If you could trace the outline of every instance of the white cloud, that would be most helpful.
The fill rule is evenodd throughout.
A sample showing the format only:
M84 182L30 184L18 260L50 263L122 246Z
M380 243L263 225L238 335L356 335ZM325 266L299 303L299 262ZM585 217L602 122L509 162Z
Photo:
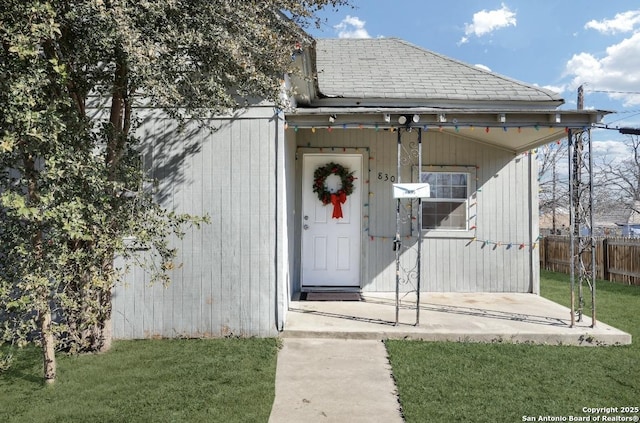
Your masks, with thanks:
M473 24L465 23L465 36L460 40L458 44L463 44L469 41L469 36L474 35L480 37L491 33L499 29L511 26L516 26L517 21L515 12L513 12L503 3L500 9L488 11L484 9L478 12L473 15Z
M636 32L630 37L625 39L619 43L609 46L604 57L599 58L589 53L583 52L575 55L566 63L565 76L572 76L571 88L575 90L580 84L588 83L589 87L596 91L610 91L609 96L614 99L621 100L626 107L640 105L640 79L640 32Z
M606 140L604 141L592 141L592 154L595 160L604 160L613 164L619 163L629 157L630 151L624 142L612 140Z
M492 71L488 66L481 64L475 64L474 67L490 72L492 72Z
M366 22L354 16L347 15L339 24L334 26L334 28L337 32L339 38L371 38L371 37L365 27Z
M545 85L541 87L556 93L561 94L566 90L566 85L561 85L557 86L551 85Z
M604 19L600 21L592 20L585 24L585 29L593 29L602 33L607 33L612 34L630 32L634 30L636 26L640 26L640 10L633 11L629 11L617 14L613 19Z

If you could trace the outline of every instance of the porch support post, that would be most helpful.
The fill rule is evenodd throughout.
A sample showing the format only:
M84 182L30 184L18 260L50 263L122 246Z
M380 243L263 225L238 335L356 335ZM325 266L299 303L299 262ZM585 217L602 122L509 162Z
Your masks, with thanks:
M570 212L570 291L570 317L571 321L570 326L575 327L575 227L574 190L575 181L574 174L573 151L573 131L569 128L568 135L568 158L569 184L569 192L570 202L569 206Z
M594 230L593 201L593 186L594 182L593 171L593 167L591 129L587 129L588 157L589 190L588 195L588 216L590 233L589 234L589 239L591 254L591 271L590 275L591 301L591 312L592 322L591 327L596 328L596 278L597 274L596 261L596 247Z
M401 221L400 220L400 207L401 201L398 197L396 200L396 232L394 242L394 247L396 258L396 281L395 304L395 325L397 326L399 322L399 296L400 274L401 241L400 234ZM398 127L397 134L397 176L396 180L399 184L401 181L401 155L402 151L401 140L401 131Z
M591 132L589 128L569 130L569 171L570 175L571 243L571 299L572 307L571 326L575 326L576 314L578 323L582 321L585 299L583 289L584 283L590 288L592 328L596 326L596 314L595 299L596 279L595 256L596 248L593 227L593 169ZM578 304L576 309L574 305L575 297L576 281L578 293Z
M418 198L417 201L418 205L416 213L417 215L417 235L418 239L417 252L417 286L416 309L416 327L420 322L420 306L421 284L421 267L422 245L422 213L421 208L422 198ZM422 132L421 128L418 128L418 168L417 173L418 178L416 182L421 182L422 158Z

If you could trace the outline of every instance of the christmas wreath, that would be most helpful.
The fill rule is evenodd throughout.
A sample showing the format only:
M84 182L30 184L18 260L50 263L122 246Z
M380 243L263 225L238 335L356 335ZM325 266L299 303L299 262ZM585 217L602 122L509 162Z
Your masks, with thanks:
M317 168L314 173L314 181L313 190L317 195L319 200L325 205L331 203L334 205L333 218L343 218L340 204L345 203L347 196L353 193L354 187L353 181L356 179L353 175L354 174L344 167L334 162L330 162L324 166ZM341 186L339 190L333 193L328 190L326 186L326 178L333 174L337 175L341 180Z

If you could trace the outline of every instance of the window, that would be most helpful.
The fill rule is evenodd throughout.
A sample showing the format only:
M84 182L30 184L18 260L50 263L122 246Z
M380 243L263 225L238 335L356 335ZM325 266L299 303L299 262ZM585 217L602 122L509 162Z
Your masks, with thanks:
M429 183L430 187L430 197L422 199L422 229L431 232L443 232L443 234L466 234L471 228L475 216L470 216L470 200L475 189L475 167L443 167L428 166L420 174L420 182Z

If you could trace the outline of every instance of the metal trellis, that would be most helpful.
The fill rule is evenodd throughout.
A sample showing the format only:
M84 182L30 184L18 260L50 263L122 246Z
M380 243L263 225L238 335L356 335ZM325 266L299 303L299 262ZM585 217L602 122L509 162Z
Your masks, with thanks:
M570 216L571 220L570 245L571 265L570 274L571 296L571 327L575 325L576 321L582 321L585 303L584 286L588 286L591 299L591 327L596 327L596 307L595 296L596 288L595 241L593 227L593 169L591 131L587 128L576 130L568 130L569 163L570 201ZM578 303L576 308L576 290L578 295Z
M395 325L399 324L400 294L400 287L404 285L410 288L406 293L416 292L416 314L415 325L419 325L420 317L421 263L422 249L421 223L422 217L421 208L422 198L396 198L396 232L394 242L394 247L396 258L396 304ZM406 169L409 168L409 173L414 171L413 167L417 166L418 176L422 167L422 128L397 128L397 173L396 182L401 184L403 171L407 173ZM402 134L417 134L417 141L407 140L403 143Z

